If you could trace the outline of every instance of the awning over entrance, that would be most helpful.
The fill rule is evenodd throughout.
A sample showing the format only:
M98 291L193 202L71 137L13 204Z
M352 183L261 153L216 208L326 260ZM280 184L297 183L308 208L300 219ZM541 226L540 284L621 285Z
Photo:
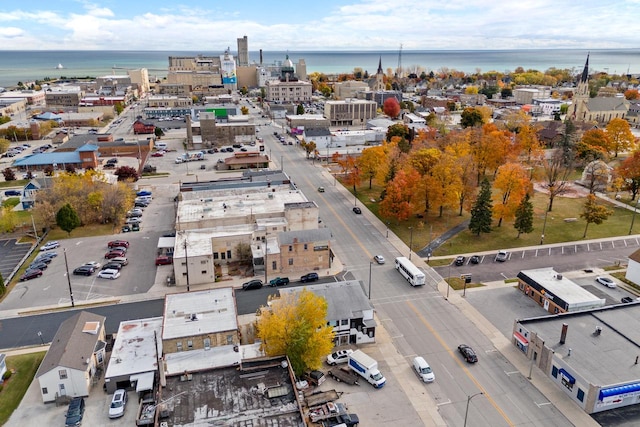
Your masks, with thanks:
M528 340L518 332L514 332L513 336L518 342L524 346L528 346Z
M154 376L154 372L145 372L147 373L136 374L130 376L130 383L136 382L136 391L139 392L151 390L153 389Z
M599 393L599 400L603 400L607 397L612 396L640 391L640 383L634 383L605 389L601 389Z

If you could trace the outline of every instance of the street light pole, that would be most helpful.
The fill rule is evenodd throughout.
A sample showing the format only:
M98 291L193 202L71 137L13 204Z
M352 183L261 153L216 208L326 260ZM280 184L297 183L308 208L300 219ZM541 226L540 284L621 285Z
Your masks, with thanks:
M545 212L544 222L543 223L543 227L541 235L540 245L542 245L544 242L545 232L547 220L549 209L547 208Z
M410 233L410 240L409 251L410 249L409 256L409 260L411 260L412 254L412 237L413 227L409 227Z
M466 427L467 423L467 419L469 407L470 402L473 397L484 394L483 392L479 392L472 395L468 396L467 401L465 413L464 423L464 427Z
M42 333L43 332L39 331L37 333L38 336L41 340L43 347L45 344L45 343L42 337Z
M67 256L66 251L66 247L63 251L64 255L66 271L70 296L71 304L72 307L75 307L73 293L70 278Z
M637 207L639 202L640 204L640 198L634 205L634 210L630 227L629 232L628 234L631 235L632 233L633 228L636 214L637 212Z
M369 282L368 297L369 301L371 298L371 286L372 268L372 263L370 260L369 275Z

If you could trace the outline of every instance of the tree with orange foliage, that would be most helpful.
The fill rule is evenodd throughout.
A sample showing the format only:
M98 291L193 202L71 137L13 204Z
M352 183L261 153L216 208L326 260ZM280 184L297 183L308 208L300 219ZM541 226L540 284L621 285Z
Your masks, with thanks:
M500 227L503 219L510 220L514 218L517 209L524 197L530 189L531 185L527 172L519 163L506 163L498 168L495 181L492 188L499 191L494 195L493 216L498 219L498 227Z
M388 183L385 189L385 194L384 198L380 203L380 213L382 217L389 219L394 219L399 222L408 219L411 215L414 209L415 193L415 187L419 180L419 175L414 169L403 169L397 172L394 179Z
M385 100L383 106L383 110L384 114L385 114L391 118L395 118L399 115L401 108L400 110L400 105L397 99L393 97L392 97Z
M535 129L530 125L525 125L520 127L516 136L516 143L521 155L529 167L533 168L538 164L539 164L544 154L543 147L537 136Z
M459 199L459 195L463 189L463 185L461 177L463 173L461 166L456 162L457 158L450 154L444 154L438 157L437 163L433 166L432 173L428 176L427 187L429 188L430 198L433 204L439 207L439 216L442 217L444 207L455 208Z
M371 147L363 149L361 156L356 160L362 179L368 179L369 183L369 189L371 189L373 180L384 166L387 159L387 155L384 144L379 146Z
M628 190L631 194L631 201L635 200L640 190L640 151L635 151L632 155L625 159L616 170L616 174L624 180L624 189Z
M633 148L635 144L635 138L630 129L629 123L625 120L620 118L614 118L606 125L606 133L611 143L614 154L614 157L618 157L619 152L625 151Z
M408 164L419 174L423 181L423 191L425 203L425 212L430 209L430 188L428 184L429 177L435 164L437 163L441 155L441 151L436 148L421 148L412 151L407 159Z
M625 99L630 100L635 100L640 99L640 94L638 90L636 89L629 89L625 91L624 94Z
M341 157L337 158L337 162L340 166L342 170L343 180L344 184L348 186L353 186L354 194L357 194L357 186L361 180L361 173L357 164L356 160L353 156Z
M580 141L576 146L576 152L578 157L588 162L600 159L606 159L613 147L606 132L601 129L591 129L584 132Z

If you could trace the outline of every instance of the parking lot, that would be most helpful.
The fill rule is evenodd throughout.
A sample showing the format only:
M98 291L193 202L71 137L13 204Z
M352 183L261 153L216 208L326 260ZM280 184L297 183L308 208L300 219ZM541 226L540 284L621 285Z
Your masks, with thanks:
M147 292L156 281L166 281L166 277L156 277L158 269L155 265L158 239L163 233L174 229L174 199L178 186L165 186L157 190L153 189L154 200L143 212L141 230L137 232L121 233L119 229L113 234L104 236L63 239L59 240L60 247L53 250L58 254L48 266L41 277L18 283L0 306L2 310L24 309L36 306L67 306L71 304L70 286L73 293L74 303L78 303ZM84 263L95 261L104 265L108 241L121 239L131 242L126 255L130 263L121 270L121 276L115 280L97 278L95 272L92 276L70 275L67 279L67 264L69 273ZM21 258L17 251L0 247L0 255L5 249L10 254L1 258L3 262L17 257ZM25 254L28 248L21 248Z
M18 243L17 239L4 239L0 241L0 272L5 280L9 277L10 274L28 252L31 248L31 245L27 243Z

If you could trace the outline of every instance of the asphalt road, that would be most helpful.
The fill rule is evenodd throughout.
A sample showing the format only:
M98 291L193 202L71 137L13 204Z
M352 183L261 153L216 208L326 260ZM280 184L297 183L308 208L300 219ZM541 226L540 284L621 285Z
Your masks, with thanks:
M334 238L331 246L345 266L348 276L361 280L367 293L371 276L371 298L379 319L392 337L395 347L405 357L408 365L413 356L422 354L432 366L436 375L436 382L425 389L438 404L438 411L448 425L462 425L467 403L467 397L479 392L484 392L470 403L469 416L473 426L538 425L569 425L568 420L518 372L493 346L480 330L444 300L436 288L439 278L432 270L427 271L427 285L421 288L412 288L394 269L391 260L400 255L388 241L385 232L380 232L367 220L367 213L358 216L351 211L357 201L337 190L332 179L323 174L320 166L307 159L299 148L278 144L270 132L262 134L276 161L282 157L285 171L305 194L319 205L322 222L331 228ZM479 363L472 365L465 364L457 352L459 343L468 343L479 353ZM370 264L374 254L381 254L389 261L384 265ZM390 382L396 381L389 378L390 366L380 366ZM317 186L325 186L325 193L317 193ZM403 420L394 420L398 424L403 424Z

